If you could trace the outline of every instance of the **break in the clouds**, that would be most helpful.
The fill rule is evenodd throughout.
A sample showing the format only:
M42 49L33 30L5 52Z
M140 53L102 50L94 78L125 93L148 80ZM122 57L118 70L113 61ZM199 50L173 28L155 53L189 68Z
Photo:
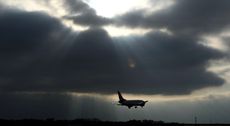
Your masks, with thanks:
M80 92L113 93L117 90L120 89L130 93L155 94L187 94L193 91L207 87L220 86L224 83L224 80L214 73L206 71L210 60L217 60L223 58L224 54L214 49L210 48L198 43L199 39L192 36L169 35L161 32L151 32L142 36L124 37L112 38L103 28L93 27L85 31L79 32L74 32L67 28L57 19L40 12L28 12L10 9L6 9L0 14L1 54L1 82L0 87L3 92L33 91L46 92L70 92L75 91Z

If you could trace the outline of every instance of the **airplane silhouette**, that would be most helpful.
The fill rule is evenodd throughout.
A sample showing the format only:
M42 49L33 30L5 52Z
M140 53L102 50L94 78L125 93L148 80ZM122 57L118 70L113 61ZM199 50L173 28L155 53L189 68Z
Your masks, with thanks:
M123 98L122 94L118 91L119 102L118 100L119 104L117 105L120 105L127 106L129 109L134 106L136 109L138 105L139 106L144 107L145 103L149 101L137 100L127 100Z

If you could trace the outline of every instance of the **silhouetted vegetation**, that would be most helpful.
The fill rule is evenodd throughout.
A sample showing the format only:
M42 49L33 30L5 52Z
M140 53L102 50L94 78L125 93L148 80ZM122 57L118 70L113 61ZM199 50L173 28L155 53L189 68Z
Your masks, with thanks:
M125 122L119 122L107 121L103 121L96 119L84 119L66 120L56 120L52 118L51 118L44 120L32 119L14 120L12 120L0 119L0 125L9 126L21 126L19 125L26 126L190 126L194 125L197 126L204 125L209 126L207 125L217 126L224 125L222 124L191 124L173 123L166 123L162 121L144 120L132 120Z

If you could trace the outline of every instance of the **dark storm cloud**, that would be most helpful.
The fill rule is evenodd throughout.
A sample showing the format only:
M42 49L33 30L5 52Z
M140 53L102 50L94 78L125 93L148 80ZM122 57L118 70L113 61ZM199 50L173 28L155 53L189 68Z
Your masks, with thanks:
M118 17L114 20L117 20L119 25L124 25L130 27L161 28L167 28L172 31L175 32L183 34L193 34L218 32L218 31L222 30L228 26L229 26L230 16L229 14L230 8L229 9L230 1L226 0L219 1L215 0L175 0L175 3L171 6L167 8L158 11L151 14L147 13L147 10L140 10L132 11Z
M0 71L1 79L1 91L50 91L48 90L57 91L68 91L72 90L85 91L89 91L87 86L95 85L91 87L95 91L98 87L94 84L103 83L104 85L107 81L111 82L110 78L113 78L114 74L117 74L119 64L114 45L113 45L112 40L104 30L95 28L78 34L68 30L58 22L58 20L42 14L34 12L33 13L17 11L5 11L0 17L1 39L1 73ZM101 92L99 90L95 92Z
M23 69L20 67L26 67L28 62L34 62L34 57L38 57L44 54L44 53L48 48L52 42L48 42L52 35L56 33L56 31L62 27L59 21L45 14L36 12L24 12L16 10L5 10L0 13L0 36L1 34L0 40L0 44L1 72L1 77L10 76L10 74L17 73L18 70Z
M137 36L121 38L111 38L105 30L94 27L88 30L77 33L71 31L62 25L58 20L47 15L36 12L28 12L7 10L0 14L0 43L1 47L0 56L1 54L0 89L3 92L33 91L46 92L63 92L74 91L81 92L114 93L119 89L131 93L154 94L186 94L198 89L213 86L219 86L223 84L224 80L213 73L206 71L207 67L210 60L217 60L223 57L222 53L216 50L209 48L198 43L199 40L190 36L172 36L162 33L149 33L143 36Z
M86 13L76 16L66 16L63 18L68 19L75 21L73 22L79 25L86 26L99 26L108 25L112 23L113 21L110 19L100 16L99 16L94 13Z
M66 19L72 20L75 23L79 25L88 26L98 26L107 25L112 23L112 20L108 18L107 18L97 15L96 11L87 4L85 3L81 0L68 0L64 2L64 8L66 8L70 13L70 14L63 17Z
M124 84L120 86L126 90L132 85L130 91L150 93L171 94L184 94L189 93L194 90L199 89L206 87L213 86L221 86L224 82L223 80L213 73L207 71L208 64L210 60L219 59L225 55L218 51L199 44L197 39L191 38L188 36L170 36L163 33L156 33L152 32L154 33L149 33L142 37L137 37L131 42L126 42L127 37L125 40L126 41L118 40L123 47L123 54L126 54L127 58L131 58L135 63L136 67L128 72L127 77L129 85Z
M34 79L27 75L29 69L40 69L45 61L47 53L52 52L50 49L55 47L52 40L52 36L56 35L58 30L65 30L64 28L57 19L52 18L48 15L36 12L25 12L17 10L4 10L0 15L0 35L1 33L0 41L1 51L0 49L1 67L0 78L1 82L1 86L7 86L8 84L12 86L12 88L23 86L22 84L26 82L26 81ZM16 80L24 80L24 82L22 83ZM8 90L4 88L1 91Z
M60 25L59 21L55 19L48 16L48 15L36 12L33 12L27 13L14 10L12 10L5 12L3 11L0 15L0 25L1 31L0 29L1 38L0 36L1 46L1 52L11 52L16 51L17 53L20 52L25 52L29 50L32 50L42 44L41 42L45 40L51 33L60 28L61 25Z
M66 0L68 1L64 1L64 5L63 5L65 9L67 9L70 13L74 14L81 13L86 13L84 12L90 13L88 12L92 13L96 13L94 9L92 8L87 4L81 0Z

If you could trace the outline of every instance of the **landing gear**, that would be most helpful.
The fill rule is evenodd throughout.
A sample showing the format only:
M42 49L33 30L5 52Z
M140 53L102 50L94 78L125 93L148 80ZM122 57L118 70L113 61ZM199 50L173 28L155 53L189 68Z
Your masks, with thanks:
M137 106L134 107L137 108Z

